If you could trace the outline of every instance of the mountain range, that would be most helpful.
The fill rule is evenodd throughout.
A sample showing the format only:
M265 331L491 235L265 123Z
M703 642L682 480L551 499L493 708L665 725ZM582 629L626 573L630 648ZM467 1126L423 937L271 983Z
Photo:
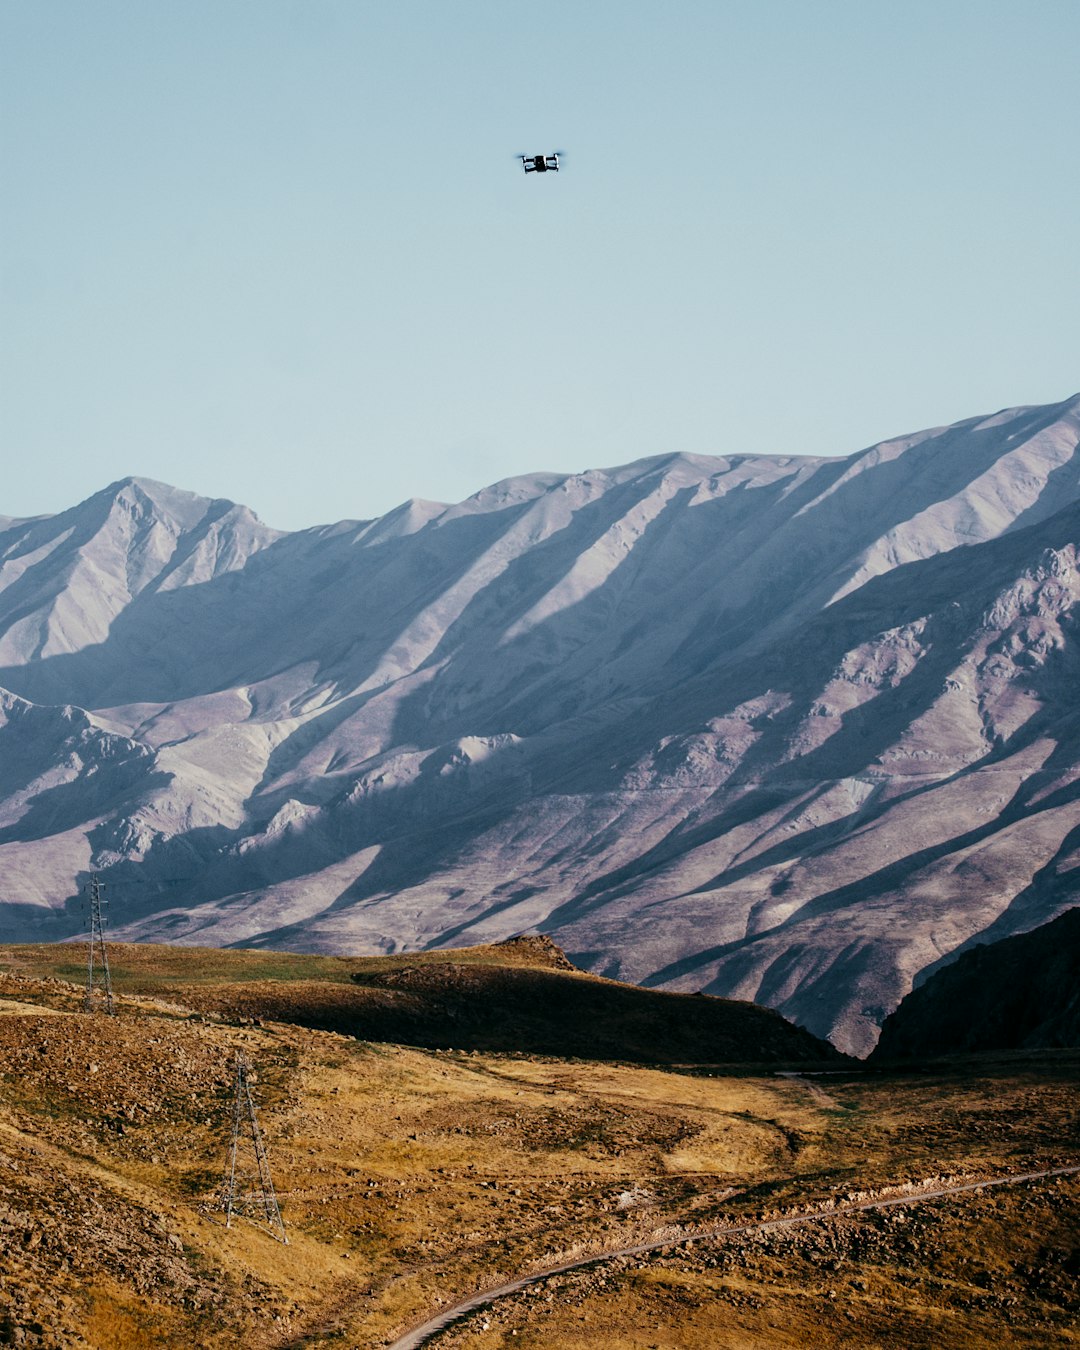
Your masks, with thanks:
M613 469L509 478L454 506L414 500L383 516L284 534L242 507L134 477L55 516L0 520L0 941L60 940L86 931L81 889L92 870L105 881L112 934L123 939L360 953L485 943L543 929L585 969L638 984L760 1001L851 1053L866 1054L904 993L969 947L1037 928L1077 902L1080 816L1076 608L1080 590L1080 395L1053 406L1016 408L905 436L844 457L662 455Z

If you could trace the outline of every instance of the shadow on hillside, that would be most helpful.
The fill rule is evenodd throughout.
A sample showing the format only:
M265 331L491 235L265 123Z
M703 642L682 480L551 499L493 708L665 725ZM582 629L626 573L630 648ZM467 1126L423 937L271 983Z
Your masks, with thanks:
M765 1063L842 1065L850 1062L830 1045L765 1008L729 1000L661 993L538 968L447 961L354 974L354 986L298 982L225 987L202 999L225 1011L283 1020L366 1039L433 1048L544 1055L686 1067L710 1065Z

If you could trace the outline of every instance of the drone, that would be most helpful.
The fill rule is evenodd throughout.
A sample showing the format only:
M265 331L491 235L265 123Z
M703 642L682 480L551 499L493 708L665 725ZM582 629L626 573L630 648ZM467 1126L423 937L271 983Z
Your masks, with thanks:
M521 160L525 173L543 173L548 171L559 172L560 151L551 154L527 155L516 156Z

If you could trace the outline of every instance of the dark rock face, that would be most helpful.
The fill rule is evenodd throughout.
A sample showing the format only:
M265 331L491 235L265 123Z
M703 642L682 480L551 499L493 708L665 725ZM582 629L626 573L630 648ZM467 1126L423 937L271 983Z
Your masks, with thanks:
M886 1020L873 1059L933 1056L974 1051L1080 1046L1080 910L1079 906L1029 933L972 948L909 994Z

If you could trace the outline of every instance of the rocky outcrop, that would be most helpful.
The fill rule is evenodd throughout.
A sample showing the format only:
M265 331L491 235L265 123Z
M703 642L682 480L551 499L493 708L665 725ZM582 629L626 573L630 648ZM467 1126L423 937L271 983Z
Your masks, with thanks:
M558 945L547 934L519 934L495 944L501 960L549 968L555 970L573 971L577 969Z

